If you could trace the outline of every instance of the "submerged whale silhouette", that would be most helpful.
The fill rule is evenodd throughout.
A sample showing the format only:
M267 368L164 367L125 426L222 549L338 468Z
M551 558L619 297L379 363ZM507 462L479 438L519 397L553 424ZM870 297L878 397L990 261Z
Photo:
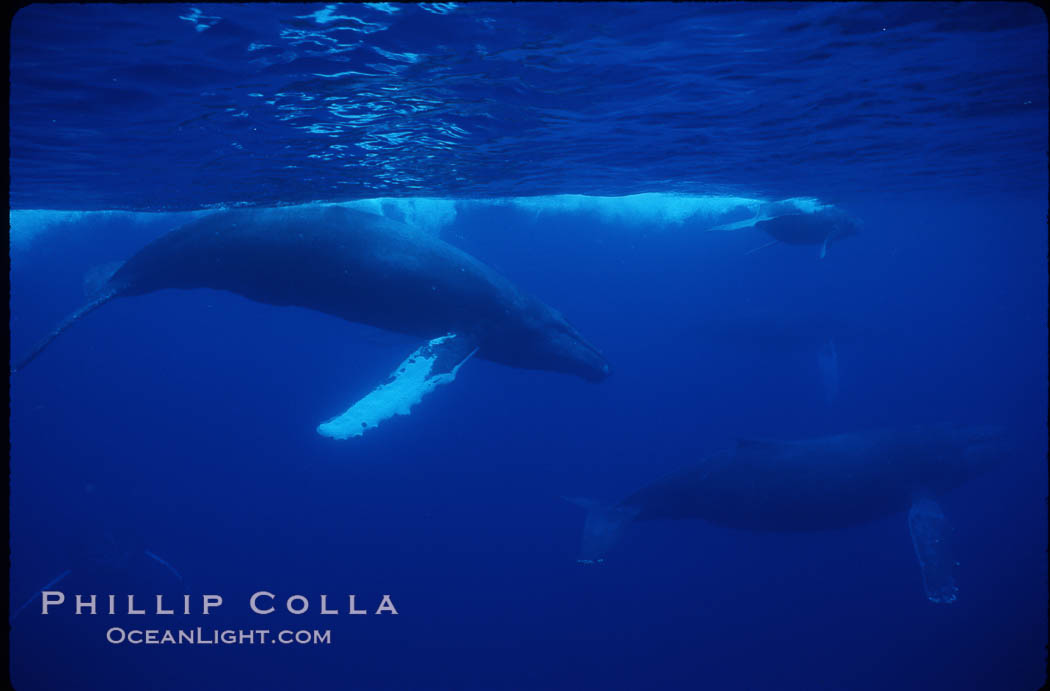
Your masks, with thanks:
M749 251L748 254L778 243L798 245L819 245L819 258L823 259L832 243L858 233L860 224L859 220L834 205L822 204L806 197L761 204L751 218L710 228L711 231L724 231L754 228L761 230L774 238L771 242Z
M69 317L13 368L13 373L29 363L74 322L114 298L144 294L159 290L206 288L229 291L266 304L305 307L344 319L430 340L413 353L378 387L341 415L321 425L318 432L336 439L357 436L395 414L407 414L412 406L437 385L453 380L458 367L472 355L512 367L572 373L590 381L602 381L611 371L604 357L556 310L518 290L511 282L468 254L440 240L383 217L337 206L227 210L199 218L151 242L113 273L97 297Z
M727 527L772 532L807 531L844 527L908 510L908 524L929 600L950 603L957 598L948 540L948 525L935 499L987 469L1002 456L1002 428L943 425L882 430L787 442L740 440L735 448L707 458L643 488L613 506L586 499L566 498L587 509L580 563L600 563L631 521L667 519L701 519Z

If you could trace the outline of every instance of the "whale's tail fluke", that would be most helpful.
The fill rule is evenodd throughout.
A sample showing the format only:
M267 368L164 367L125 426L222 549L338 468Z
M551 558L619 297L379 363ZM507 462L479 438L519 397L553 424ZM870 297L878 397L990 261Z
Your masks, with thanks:
M627 527L639 514L639 509L620 505L608 505L589 498L563 497L562 498L587 510L584 526L581 550L577 563L586 564L596 564L604 562L605 554L612 548L622 535Z
M38 356L44 350L60 335L83 317L106 303L118 295L118 291L112 288L105 291L70 315L64 320L30 351L30 353L11 366L10 372L13 374L22 369Z

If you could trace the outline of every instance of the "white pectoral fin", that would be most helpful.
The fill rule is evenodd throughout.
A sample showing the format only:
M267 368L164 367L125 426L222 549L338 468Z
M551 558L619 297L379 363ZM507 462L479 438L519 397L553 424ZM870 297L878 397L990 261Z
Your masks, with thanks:
M829 241L830 238L825 238L821 246L818 259L822 259L826 258Z
M924 589L929 600L936 603L953 603L957 598L958 589L955 584L953 573L955 564L950 547L950 527L938 504L929 498L919 498L913 504L907 517L914 548L922 573Z
M342 414L319 425L316 431L323 436L341 440L359 436L395 415L409 415L412 407L438 386L453 381L460 366L476 352L477 348L472 340L450 332L444 336L431 340L408 356L391 374L387 380L355 403Z
M707 229L705 230L715 232L720 231L733 231L753 227L758 221L763 220L763 217L755 216L755 217L741 221L719 225Z
M752 228L758 223L763 221L770 220L771 216L769 216L766 210L759 208L751 218L729 223L719 225L706 229L709 231L733 231L748 228Z

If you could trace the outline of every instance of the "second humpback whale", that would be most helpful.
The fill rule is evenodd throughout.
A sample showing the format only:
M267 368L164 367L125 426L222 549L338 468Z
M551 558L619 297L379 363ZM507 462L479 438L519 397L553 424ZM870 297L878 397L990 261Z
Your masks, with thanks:
M508 366L570 373L592 381L602 381L611 371L604 357L556 310L517 289L511 282L475 258L441 240L383 217L338 206L224 210L192 221L151 242L116 270L95 298L66 319L11 370L18 371L41 353L55 338L83 316L116 297L140 295L164 289L206 288L229 291L264 304L309 308L347 320L427 339L386 381L339 416L319 426L320 434L339 439L357 436L395 414L404 414L434 387L452 380L459 366L473 355Z
M808 531L846 527L906 510L914 550L921 568L927 597L934 602L953 602L956 597L947 521L934 499L987 469L1003 455L1001 427L938 425L873 431L786 442L741 439L735 448L711 456L645 487L612 506L585 499L568 499L587 509L580 563L600 563L628 524L637 520L672 519L701 519L727 527L770 532Z
M859 220L833 205L819 203L811 199L798 198L761 204L751 219L721 225L708 229L712 231L737 230L751 227L762 230L772 237L773 241L752 250L748 254L777 243L800 245L819 245L819 258L823 259L832 243L858 233Z

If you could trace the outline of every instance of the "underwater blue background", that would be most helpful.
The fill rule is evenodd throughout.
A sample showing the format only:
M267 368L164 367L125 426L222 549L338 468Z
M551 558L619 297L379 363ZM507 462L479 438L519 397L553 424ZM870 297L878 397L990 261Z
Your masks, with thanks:
M11 608L64 571L67 593L221 593L226 603L212 615L126 617L19 614L10 633L14 688L689 689L1028 689L1043 683L1047 640L1047 198L1047 24L1041 12L1027 4L439 4L425 5L34 5L17 13L11 31L11 351L17 358L84 301L84 277L211 207L351 201L443 237L558 309L610 359L614 376L599 384L474 360L415 409L356 440L332 442L314 429L384 378L418 342L301 309L274 307L210 291L167 291L113 302L82 321L11 381ZM935 422L1006 424L1015 450L996 470L941 499L952 526L960 599L947 607L925 600L904 514L846 529L788 536L739 532L693 521L639 523L597 569L575 564L584 514L561 495L616 499L741 437L797 438ZM760 230L706 231L749 215L740 199L768 201L807 196L848 209L864 226L817 260L817 247L773 245ZM143 626L332 629L331 646L112 646L103 637L108 626ZM399 616L250 615L246 597L260 589L345 602L347 592L372 609L389 592ZM816 353L832 332L837 346L840 392L827 402Z

